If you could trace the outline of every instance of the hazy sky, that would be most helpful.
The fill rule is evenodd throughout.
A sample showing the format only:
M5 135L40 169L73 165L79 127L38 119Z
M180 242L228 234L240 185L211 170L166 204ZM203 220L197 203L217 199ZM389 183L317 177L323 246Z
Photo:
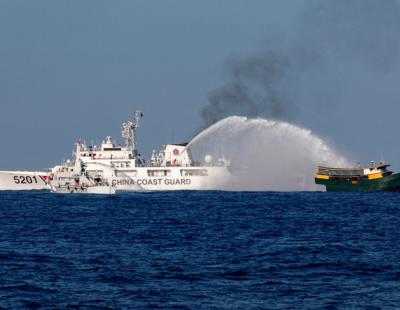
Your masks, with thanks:
M145 155L173 139L177 142L186 141L208 122L200 114L209 103L210 94L224 92L239 80L249 88L263 88L263 81L270 83L261 96L253 92L258 101L269 102L271 92L276 94L283 112L275 115L267 104L251 116L276 117L309 128L332 143L343 152L356 160L379 160L382 155L396 167L400 167L400 153L397 137L399 130L400 67L397 57L399 50L399 9L396 1L343 1L237 1L99 1L37 1L0 0L0 136L1 140L0 169L39 169L52 166L71 156L74 142L79 138L99 142L108 134L120 140L121 123L131 118L136 108L144 112L138 143ZM248 63L269 63L277 58L283 58L282 66L275 69L279 74L275 80L264 79L268 72L255 72ZM245 107L230 111L229 104L224 114L249 114Z

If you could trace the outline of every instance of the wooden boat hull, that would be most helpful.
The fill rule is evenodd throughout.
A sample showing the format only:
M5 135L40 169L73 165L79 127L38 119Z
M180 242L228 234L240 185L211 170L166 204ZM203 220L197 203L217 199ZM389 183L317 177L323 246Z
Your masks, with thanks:
M325 179L315 178L315 183L321 185L325 185L328 192L333 191L360 191L364 192L383 191L400 191L400 173L396 173L391 175L376 179L355 179L350 177L348 178L333 178Z

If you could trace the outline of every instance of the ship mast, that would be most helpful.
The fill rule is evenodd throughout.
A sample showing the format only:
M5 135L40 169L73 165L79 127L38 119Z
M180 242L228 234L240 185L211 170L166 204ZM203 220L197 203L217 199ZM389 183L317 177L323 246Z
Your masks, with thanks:
M137 155L136 133L136 129L140 127L140 126L139 122L141 117L143 117L143 113L140 111L135 111L134 116L134 120L123 123L122 137L126 140L126 147L131 151L133 155Z

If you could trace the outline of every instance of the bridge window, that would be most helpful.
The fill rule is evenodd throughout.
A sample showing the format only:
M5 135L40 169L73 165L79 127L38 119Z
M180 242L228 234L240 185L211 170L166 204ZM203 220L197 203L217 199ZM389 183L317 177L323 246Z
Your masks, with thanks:
M208 170L206 169L181 169L181 176L208 176Z
M165 169L161 169L157 170L147 170L147 172L148 176L155 177L163 177L170 176L171 174L171 170Z
M137 175L137 170L116 170L115 172L115 176L118 177L128 177L126 178L132 177L136 177Z

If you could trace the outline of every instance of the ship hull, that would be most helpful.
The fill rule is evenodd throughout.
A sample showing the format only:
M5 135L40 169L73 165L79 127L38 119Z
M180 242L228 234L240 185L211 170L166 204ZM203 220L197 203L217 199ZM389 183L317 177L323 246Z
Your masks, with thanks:
M54 186L50 186L50 190L52 193L63 194L86 194L107 195L112 195L116 193L116 189L114 187L110 186L93 186L81 188L82 187L73 187L73 186L66 188L68 187L59 188Z
M177 166L165 167L138 167L131 169L123 169L113 170L104 168L109 166L109 163L100 162L92 163L88 164L87 171L90 175L91 171L95 173L100 172L106 182L116 188L117 191L160 191L183 190L223 190L228 180L232 177L227 168L223 166L219 167L181 167Z
M46 185L46 180L48 177L48 173L44 172L17 171L0 171L0 190L38 190L49 189Z
M377 179L368 180L368 179L355 181L350 179L332 180L325 180L316 178L314 183L321 185L325 185L328 192L335 191L359 191L366 192L385 191L389 191L400 192L400 173L392 174L392 175Z

